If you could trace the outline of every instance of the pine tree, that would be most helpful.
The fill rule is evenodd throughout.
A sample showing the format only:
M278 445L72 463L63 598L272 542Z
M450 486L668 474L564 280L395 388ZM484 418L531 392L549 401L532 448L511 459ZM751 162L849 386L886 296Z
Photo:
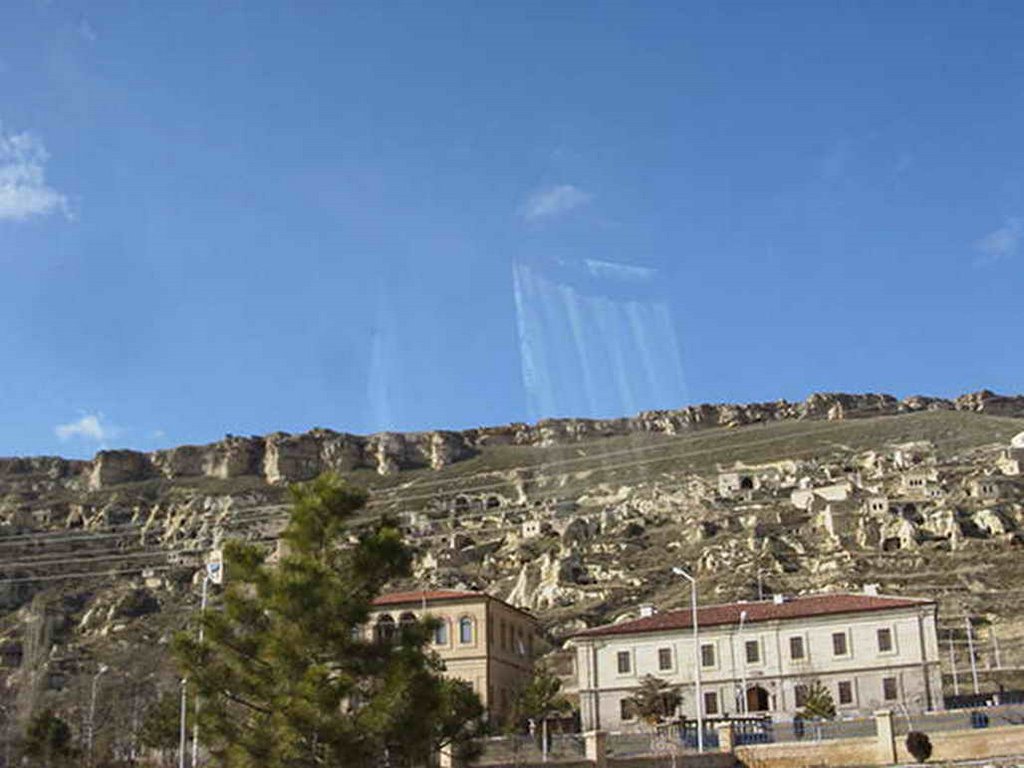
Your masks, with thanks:
M34 763L49 768L57 768L57 766L69 766L75 755L71 730L67 723L50 709L46 709L35 714L28 723L25 734L22 748L25 756L40 762Z
M674 715L682 700L682 696L678 687L652 675L646 675L642 680L639 689L630 697L630 701L637 715L648 723L655 724L668 719Z
M226 585L220 607L205 613L205 640L201 644L188 632L176 637L175 652L192 689L199 692L202 702L199 718L203 744L223 768L299 768L328 765L368 766L386 763L393 768L424 760L442 744L460 745L472 736L483 709L472 690L441 679L442 662L425 649L433 627L429 622L402 623L392 639L370 638L364 630L373 600L388 582L410 575L411 555L393 521L381 520L356 537L350 533L351 520L366 502L366 494L329 475L291 489L292 513L283 535L285 554L273 565L259 546L235 541L224 546Z
M160 752L161 762L165 762L168 754L179 747L179 739L180 695L176 692L165 692L147 708L143 716L140 734L140 742L145 747ZM192 724L190 719L187 726Z
M562 681L546 665L538 664L530 681L517 695L514 704L513 724L517 727L522 727L531 719L537 722L566 715L572 710L572 705L562 692Z
M803 708L801 712L802 717L810 719L823 719L830 720L835 718L836 712L835 704L830 691L820 680L814 680L809 686Z

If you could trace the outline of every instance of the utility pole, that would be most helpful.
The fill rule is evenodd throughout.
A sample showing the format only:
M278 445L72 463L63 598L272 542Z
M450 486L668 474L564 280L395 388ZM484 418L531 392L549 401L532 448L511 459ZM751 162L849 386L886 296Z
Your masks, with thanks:
M973 638L973 632L970 617L965 617L965 624L967 632L967 637L972 678L973 690L976 695L979 693L979 686L977 668Z
M703 753L704 749L703 719L703 703L701 677L701 649L700 645L697 600L697 584L695 578L686 571L680 567L673 567L672 572L676 575L681 576L689 582L691 587L691 607L693 631L696 710L697 744L699 753Z

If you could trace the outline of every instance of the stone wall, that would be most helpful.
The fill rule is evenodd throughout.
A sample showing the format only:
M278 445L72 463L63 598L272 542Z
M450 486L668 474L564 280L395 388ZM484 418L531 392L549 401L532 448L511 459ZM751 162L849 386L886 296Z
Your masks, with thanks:
M883 711L876 714L877 735L872 737L750 745L735 748L734 753L739 762L749 768L810 768L814 766L879 766L917 762L906 749L905 735L894 735L891 712ZM926 724L922 723L919 728L929 736L933 749L929 762L936 763L959 760L994 758L1024 754L1024 724L988 728L930 732Z

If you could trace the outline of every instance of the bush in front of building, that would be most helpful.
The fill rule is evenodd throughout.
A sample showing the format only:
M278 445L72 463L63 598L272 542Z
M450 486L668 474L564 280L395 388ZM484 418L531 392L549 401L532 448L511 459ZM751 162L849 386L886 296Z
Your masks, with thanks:
M919 731L912 731L907 734L906 743L907 749L914 758L919 762L926 762L930 757L932 753L932 745L930 739L927 734Z

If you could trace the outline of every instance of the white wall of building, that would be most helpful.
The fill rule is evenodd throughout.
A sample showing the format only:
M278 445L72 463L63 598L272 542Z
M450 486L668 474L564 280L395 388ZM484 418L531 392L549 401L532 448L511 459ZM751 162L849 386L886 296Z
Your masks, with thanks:
M701 628L700 644L714 646L714 665L701 667L703 692L716 694L717 714L739 714L742 706L737 700L745 676L748 689L758 685L768 693L768 713L778 718L791 718L798 712L795 687L818 679L830 689L840 714L870 713L879 708L905 706L911 713L943 707L934 607L930 606L747 624L740 634L736 625ZM621 718L621 701L631 695L648 673L683 687L681 714L692 719L696 714L694 687L694 647L691 629L664 632L574 639L583 728L621 729L633 723ZM789 645L791 637L802 637L804 659L792 659ZM834 654L833 634L846 634L847 654ZM879 629L888 629L892 639L892 650L879 651ZM745 642L757 642L758 662L746 663ZM885 678L895 678L896 698L887 700L882 690ZM840 683L848 683L853 701L840 703ZM618 653L629 654L629 672L619 672ZM667 657L671 665L666 669L659 663Z

